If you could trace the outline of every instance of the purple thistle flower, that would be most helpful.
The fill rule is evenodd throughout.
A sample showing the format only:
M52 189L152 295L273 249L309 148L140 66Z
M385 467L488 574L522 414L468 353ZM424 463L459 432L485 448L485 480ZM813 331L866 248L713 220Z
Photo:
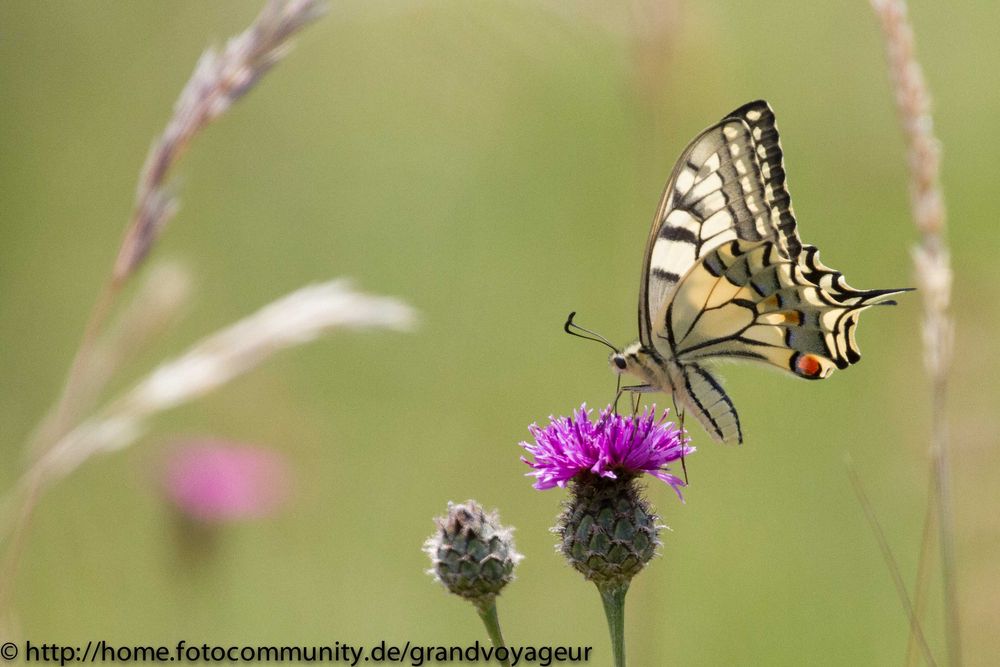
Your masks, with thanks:
M528 428L535 439L535 444L519 443L535 460L521 459L535 470L527 475L536 477L534 488L541 490L564 486L580 473L587 472L603 478L617 479L619 475L648 473L673 487L680 497L684 481L668 472L667 464L695 451L674 423L665 421L669 410L664 410L659 420L655 418L655 406L634 417L615 414L610 405L602 410L596 422L591 421L589 411L584 403L572 417L550 418L550 424L543 429L535 423Z

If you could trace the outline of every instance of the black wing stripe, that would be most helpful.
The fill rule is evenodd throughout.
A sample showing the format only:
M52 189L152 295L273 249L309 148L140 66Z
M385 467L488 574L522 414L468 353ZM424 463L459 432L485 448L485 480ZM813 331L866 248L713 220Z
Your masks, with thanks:
M659 238L674 241L684 242L699 245L698 237L688 228L673 225L665 224L660 231Z
M656 277L662 280L672 282L677 282L680 280L680 276L678 274L671 272L659 268L655 268L651 271Z

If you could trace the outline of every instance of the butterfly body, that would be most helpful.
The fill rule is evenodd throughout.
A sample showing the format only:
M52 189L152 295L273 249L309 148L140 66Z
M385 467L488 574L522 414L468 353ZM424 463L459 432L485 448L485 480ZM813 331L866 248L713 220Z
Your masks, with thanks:
M641 380L643 384L626 387L628 391L644 393L658 391L672 395L676 404L682 406L691 406L695 414L705 413L717 404L717 400L711 405L705 405L700 397L708 395L720 397L725 401L729 400L721 386L706 370L696 363L680 363L676 359L663 357L657 351L645 348L637 341L611 356L612 367L616 372L627 373ZM714 436L720 440L736 440L742 443L742 432L737 413L729 402L726 416L717 409L718 434ZM725 402L718 407L726 407Z
M744 360L767 364L805 379L820 379L861 359L854 337L860 312L870 306L891 304L887 296L904 290L856 290L847 285L840 273L820 263L818 250L801 242L796 231L773 112L765 101L747 103L698 135L684 151L667 184L647 242L639 300L639 340L610 356L613 370L635 376L642 383L628 389L639 392L660 391L672 395L679 409L694 416L716 441L742 442L743 432L734 405L708 367L715 361Z

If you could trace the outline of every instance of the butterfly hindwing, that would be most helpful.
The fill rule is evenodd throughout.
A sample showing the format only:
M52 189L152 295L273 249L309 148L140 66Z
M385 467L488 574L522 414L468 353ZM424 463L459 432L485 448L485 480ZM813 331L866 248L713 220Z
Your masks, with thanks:
M903 290L856 291L844 282L842 275L822 264L814 247L804 246L796 260L784 256L771 240L757 243L736 240L713 250L685 275L657 322L656 337L665 343L657 346L661 353L683 365L713 359L746 359L764 362L807 379L825 379L835 368L844 368L860 359L854 333L861 310L880 303L887 304L886 297Z
M678 161L664 191L647 243L640 294L639 313L640 338L645 345L651 345L652 318L672 294L681 278L708 252L731 240L759 241L771 240L785 256L796 257L801 249L785 181L781 149L772 111L765 101L756 101L739 108L700 134L689 144Z

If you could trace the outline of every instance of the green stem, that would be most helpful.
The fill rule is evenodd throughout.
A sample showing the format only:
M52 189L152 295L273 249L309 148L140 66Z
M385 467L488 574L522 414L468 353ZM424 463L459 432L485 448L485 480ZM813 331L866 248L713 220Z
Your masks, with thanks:
M493 646L496 650L505 645L501 631L494 597L490 600L488 604L481 605L476 605L479 615L485 626ZM505 667L510 667L509 659L497 660Z
M614 658L614 667L625 667L624 618L625 596L629 586L629 581L621 584L612 584L598 585L607 619Z

